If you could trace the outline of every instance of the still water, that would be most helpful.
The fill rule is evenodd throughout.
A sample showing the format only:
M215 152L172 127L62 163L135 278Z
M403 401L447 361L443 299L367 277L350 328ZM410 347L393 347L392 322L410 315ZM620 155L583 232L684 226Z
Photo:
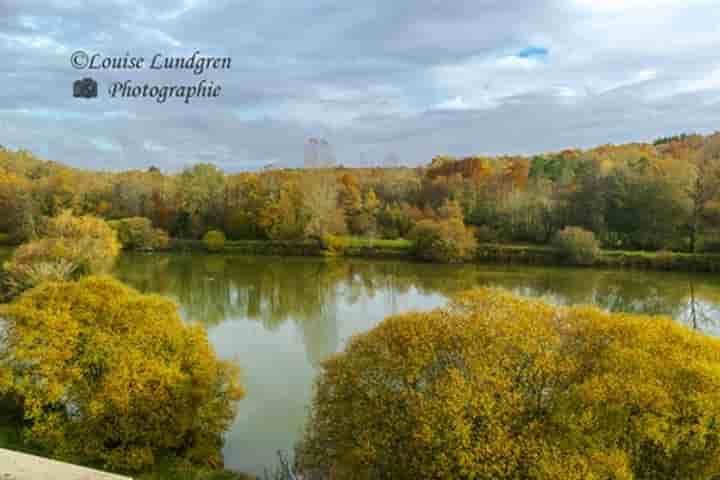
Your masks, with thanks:
M368 330L388 315L413 310L427 310L443 305L452 294L477 286L501 286L522 295L542 298L558 304L594 304L608 310L668 315L689 326L713 335L720 333L720 277L695 274L497 266L484 265L446 266L413 263L335 259L255 257L190 254L129 254L121 257L115 275L141 291L158 293L176 300L185 319L204 323L220 357L237 359L243 370L247 396L241 403L234 426L227 436L224 453L227 468L261 474L266 466L274 466L278 449L291 452L294 443L302 433L318 364L329 355L339 350L352 335Z

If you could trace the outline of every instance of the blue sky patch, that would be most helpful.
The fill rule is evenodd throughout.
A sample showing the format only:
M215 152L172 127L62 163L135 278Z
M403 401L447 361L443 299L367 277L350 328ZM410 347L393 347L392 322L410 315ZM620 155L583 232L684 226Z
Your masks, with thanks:
M522 58L544 58L548 56L549 52L547 48L535 46L529 46L519 51L515 56Z

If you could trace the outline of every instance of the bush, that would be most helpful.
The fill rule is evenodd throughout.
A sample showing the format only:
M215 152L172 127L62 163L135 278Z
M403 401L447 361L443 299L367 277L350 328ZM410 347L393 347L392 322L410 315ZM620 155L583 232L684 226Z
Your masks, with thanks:
M85 275L104 273L110 270L120 250L120 244L117 239L115 231L110 228L106 222L99 218L90 216L75 217L69 212L65 212L57 217L50 219L42 230L44 238L21 245L4 265L4 281L8 296L12 297L45 281L53 281L77 279Z
M159 296L141 294L108 277L88 277L75 283L47 283L22 295L13 303L0 308L0 316L7 321L0 352L0 393L12 394L24 399L28 439L54 456L124 470L139 470L150 467L164 458L178 457L192 463L211 466L221 466L221 434L233 423L236 401L243 396L234 365L217 360L202 326L185 326L172 302Z
M410 239L415 241L416 255L425 260L447 263L457 263L469 260L474 257L477 246L477 242L471 230L467 228L459 218L452 218L447 220L422 220L414 227L410 234Z
M226 240L224 233L220 231L216 230L211 230L206 233L203 238L203 242L208 251L212 252L216 252L220 251L224 248Z
M591 307L557 308L542 302L518 298L500 290L482 289L459 296L449 308L427 313L412 313L388 318L372 331L352 339L344 352L322 363L306 435L298 446L296 458L299 469L314 478L372 479L389 478L400 480L426 478L479 479L581 479L596 478L664 480L710 478L720 470L720 374L720 342L691 331L666 318L604 313Z
M153 228L152 223L149 219L142 217L133 217L109 222L110 227L117 231L119 240L124 248L128 250L134 250L149 251L167 248L169 241L168 235L163 229Z
M567 227L557 233L554 243L564 258L571 263L578 265L589 265L593 264L599 252L599 243L596 239L594 233L578 227Z
M327 253L335 255L341 255L350 245L350 241L345 237L332 235L330 234L326 234L322 236L320 242L322 247Z
M479 242L484 243L496 243L500 241L501 237L500 233L495 229L487 225L482 225L474 229L474 233Z

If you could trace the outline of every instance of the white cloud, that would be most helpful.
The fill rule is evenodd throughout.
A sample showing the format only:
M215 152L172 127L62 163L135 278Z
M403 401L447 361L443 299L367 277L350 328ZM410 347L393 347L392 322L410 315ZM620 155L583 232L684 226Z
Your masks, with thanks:
M634 10L649 10L685 7L692 4L700 5L709 3L709 0L572 0L571 3L582 8L587 9L596 13L619 13Z
M167 146L156 143L151 140L145 140L143 143L143 148L148 151L155 152L163 152L168 150Z
M639 72L632 78L631 83L639 83L648 81L653 80L657 77L657 71L653 69L644 69Z
M541 62L534 58L526 58L515 56L507 56L498 59L495 63L499 68L505 69L530 71L540 66Z
M9 48L17 50L29 49L38 50L49 51L59 55L65 54L69 52L68 48L51 37L46 35L10 35L0 32L0 38L5 44Z
M199 160L249 166L263 159L280 158L289 163L302 157L302 145L307 136L324 136L331 141L340 161L349 164L365 150L380 158L389 150L412 163L425 162L435 153L503 153L628 140L652 139L652 135L715 127L720 71L716 50L720 40L720 3L716 0L492 0L440 3L405 0L350 3L271 0L260 2L208 2L204 0L114 0L85 7L86 2L63 0L0 0L0 69L7 95L0 96L0 143L24 146L53 159L88 166L164 166ZM223 86L223 98L186 104L150 102L101 98L82 103L70 96L70 85L79 75L69 66L68 53L80 48L110 54L190 54L198 48L205 52L226 52L234 58L232 71L211 76ZM129 78L136 82L188 83L187 72L132 72ZM79 132L98 141L67 142ZM99 82L127 73L99 72Z
M692 92L708 90L716 90L720 89L720 67L718 67L699 78L694 79L690 81L684 86L680 88L680 91L685 92Z
M446 100L437 104L435 108L441 110L468 110L472 108L467 102L465 102L461 96L456 96L455 98Z

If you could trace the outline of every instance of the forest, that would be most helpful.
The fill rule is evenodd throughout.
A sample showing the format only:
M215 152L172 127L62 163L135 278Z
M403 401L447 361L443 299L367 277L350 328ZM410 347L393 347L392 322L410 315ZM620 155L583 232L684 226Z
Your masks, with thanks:
M20 243L32 237L43 219L71 209L75 215L94 215L110 220L146 218L153 229L148 234L152 245L153 232L180 239L200 239L209 231L219 231L230 240L282 240L321 239L329 235L384 239L446 237L455 249L471 248L477 243L550 244L566 226L590 232L600 247L607 249L694 252L720 251L720 132L707 136L688 134L659 139L654 142L601 146L586 150L573 149L531 156L472 156L461 158L438 156L418 168L378 168L286 169L228 174L210 164L196 164L170 175L151 165L147 169L118 172L81 170L38 158L28 151L0 149L0 209L7 214L0 218L0 230L9 242Z

